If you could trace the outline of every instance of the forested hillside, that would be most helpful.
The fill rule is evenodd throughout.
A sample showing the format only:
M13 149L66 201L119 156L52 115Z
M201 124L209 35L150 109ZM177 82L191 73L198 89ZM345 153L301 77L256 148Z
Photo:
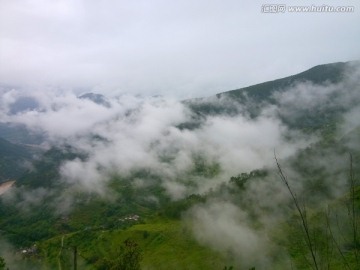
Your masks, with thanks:
M15 113L9 108L2 112L8 120L27 127L29 137L35 129L39 139L35 153L20 144L21 136L15 140L18 144L0 138L0 183L9 178L17 181L8 191L0 196L0 253L9 269L72 269L76 263L78 269L343 269L358 269L360 265L360 192L359 184L360 166L360 76L359 61L316 66L299 74L201 99L179 101L163 98L143 98L128 96L109 98L100 95L86 94L79 97L69 94L39 99L31 99L36 105Z

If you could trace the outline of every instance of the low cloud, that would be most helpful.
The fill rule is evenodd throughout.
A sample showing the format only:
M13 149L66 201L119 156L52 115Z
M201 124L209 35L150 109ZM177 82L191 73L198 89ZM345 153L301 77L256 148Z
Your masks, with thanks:
M181 124L193 122L197 117L185 103L161 97L145 98L126 95L107 98L107 107L87 99L81 99L71 92L52 91L46 92L40 91L26 92L26 96L36 101L38 106L11 113L11 109L22 96L21 90L2 90L5 97L0 103L2 121L26 125L31 130L45 134L47 138L46 144L61 147L68 144L85 158L66 161L59 167L63 181L91 192L104 194L107 181L115 174L127 176L138 169L148 169L160 176L163 182L163 186L174 199L199 191L203 192L234 175L240 172L246 172L259 168L273 166L273 152L275 148L278 155L284 158L292 156L298 150L316 141L316 138L298 131L290 130L281 117L289 119L298 119L296 114L300 115L315 108L323 107L327 110L353 103L357 98L355 88L359 78L353 74L344 82L320 86L307 83L298 84L284 92L275 95L276 105L265 104L257 117L253 119L245 113L246 107L234 101L224 98L218 99L222 107L236 108L240 114L225 114L202 117L198 126L190 129L180 128ZM201 156L206 164L217 164L220 168L216 177L207 182L187 176L194 168L194 160ZM186 185L187 181L197 180L202 184ZM333 93L340 97L334 103L330 102ZM209 104L216 104L217 99L209 100Z
M229 202L219 201L214 201L205 205L197 205L187 212L185 218L193 230L195 237L200 243L220 252L224 254L231 261L235 261L237 265L240 265L246 269L254 266L263 270L271 265L268 254L271 244L265 233L260 230L254 229L254 224L249 223L249 218L246 213L236 206Z
M279 116L286 120L294 125L301 125L301 122L308 121L308 125L315 124L313 119L311 119L314 114L318 121L321 120L327 122L327 124L334 124L343 120L344 112L347 119L358 115L356 111L351 112L358 106L360 99L359 91L360 79L360 63L356 61L348 64L344 73L341 81L337 83L326 82L320 85L308 82L300 82L296 83L290 87L274 93L273 97L276 102L275 110L277 110ZM347 132L341 128L340 133Z
M246 111L247 104L243 105L234 100L220 99L220 107L235 108L229 113L204 115L195 113L183 102L161 97L144 98L127 95L107 98L107 107L87 99L80 99L71 92L48 92L43 95L41 90L25 94L37 102L36 108L30 107L14 112L13 108L22 95L20 90L3 90L4 99L0 100L1 121L26 125L29 129L46 135L46 145L62 148L66 146L80 154L78 158L63 161L59 168L61 182L71 186L73 192L82 191L99 194L104 197L112 197L107 184L115 177L133 179L133 187L146 188L156 181L174 201L195 193L209 194L223 183L228 183L230 177L241 173L263 168L273 172L275 167L274 150L281 163L292 187L299 196L311 204L316 204L323 198L325 202L343 194L347 189L344 168L348 168L348 155L345 148L335 145L317 151L317 138L313 133L300 129L302 122L312 118L311 112L316 112L315 120L329 120L329 124L341 121L334 135L335 139L346 138L348 149L359 149L358 137L356 132L359 128L359 68L347 73L344 81L334 84L315 85L307 82L299 83L283 92L279 92L272 97L276 101L271 104L264 103L258 115L252 119ZM281 252L269 239L270 231L277 222L294 211L289 206L290 198L280 179L274 173L261 180L254 180L246 184L246 192L236 199L227 194L221 194L215 199L194 206L184 215L184 219L192 228L195 238L201 243L223 253L243 267L265 268L272 264L273 252ZM51 190L39 189L23 196L23 204L37 205L44 197L52 195ZM58 196L58 213L67 212L73 201L73 194L68 191ZM314 189L309 180L313 171L321 177L322 197L313 196ZM306 158L297 159L298 150L307 148ZM160 200L150 193L147 199L155 204ZM210 105L219 99L208 99ZM141 170L147 172L132 177Z

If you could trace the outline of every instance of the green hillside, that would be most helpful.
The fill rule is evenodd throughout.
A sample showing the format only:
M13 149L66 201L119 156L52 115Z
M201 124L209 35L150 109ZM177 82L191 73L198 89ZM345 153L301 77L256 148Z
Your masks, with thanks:
M39 247L41 253L46 253L47 263L54 268L58 265L59 260L65 265L71 264L73 253L72 247L76 246L79 254L79 264L82 265L81 269L107 269L106 264L117 256L121 246L126 239L131 239L139 245L143 257L141 263L142 269L222 269L228 262L223 255L218 254L203 246L201 246L193 239L189 230L178 221L162 219L156 221L143 224L136 224L125 230L86 230L67 235L59 236L41 243ZM61 249L61 242L63 241L63 249Z
M292 129L299 129L306 132L310 132L319 131L325 133L332 132L336 129L336 125L341 119L341 115L345 113L349 108L347 103L340 104L336 101L343 95L347 94L346 87L357 87L355 86L342 86L340 83L345 79L347 75L355 71L359 61L343 62L320 65L295 75L242 88L220 93L215 96L184 101L196 115L193 121L188 123L184 123L182 127L192 129L200 126L202 120L208 116L230 116L235 117L240 114L251 117L256 119L264 111L262 110L270 105L275 105L279 107L278 115L285 125ZM326 106L317 106L313 108L303 108L295 106L287 107L283 104L279 104L275 96L286 92L297 85L305 82L305 89L310 84L316 87L324 87L333 84L339 84L339 90L331 94L326 101ZM359 102L355 98L353 102ZM291 114L285 113L291 110ZM296 98L293 102L297 102Z
M340 84L354 63L335 63L315 67L302 73L281 79L223 93L208 99L200 99L183 102L190 110L189 122L177 123L161 132L186 138L178 142L170 136L164 136L169 142L154 140L147 144L142 140L137 143L146 145L146 153L153 156L128 168L111 160L120 157L131 164L132 153L126 152L125 145L105 150L117 151L110 161L102 151L101 146L112 145L110 141L92 132L85 141L79 135L42 153L26 168L19 165L32 159L32 152L25 147L0 139L0 182L11 177L17 180L11 190L0 196L0 258L4 257L9 269L74 269L75 262L79 269L116 269L139 270L128 265L140 263L140 269L248 269L360 269L360 125L357 120L357 97L349 95L347 104L335 103L336 99L346 93L347 84ZM203 125L211 125L210 121L225 120L225 124L216 127L235 132L240 123L228 124L240 117L251 124L245 126L251 130L262 116L264 107L276 105L276 120L282 123L275 128L284 128L278 148L297 146L290 150L282 152L285 157L277 156L278 149L255 149L256 155L246 148L247 144L262 145L271 135L261 128L249 133L244 147L245 158L251 160L258 156L274 153L271 160L248 171L228 167L234 161L247 163L237 153L224 160L220 143L227 143L228 138L219 138L212 149L206 148L210 142L205 139ZM307 108L277 104L274 93L287 92L295 84L306 81L321 87L335 82L337 88L326 100L326 105ZM70 165L66 169L83 172L79 179L63 176L64 164ZM344 129L345 117L351 114L353 123ZM103 175L95 181L87 172L93 171ZM182 152L186 147L190 148L188 157ZM108 169L99 159L111 163ZM227 149L238 147L235 140ZM123 138L116 132L111 139ZM98 159L91 158L100 151ZM137 117L126 121L137 122ZM285 113L290 109L295 115ZM179 157L179 163L172 162ZM72 146L71 139L76 141Z
M287 88L294 85L295 83L304 82L309 82L320 85L327 83L337 83L341 81L344 77L344 73L351 67L349 66L350 62L340 62L336 63L319 65L298 74L279 79L258 84L247 87L229 91L224 92L217 95L219 98L223 95L228 95L233 98L243 101L245 97L245 95L257 102L262 102L270 99L272 94L277 91L283 91Z

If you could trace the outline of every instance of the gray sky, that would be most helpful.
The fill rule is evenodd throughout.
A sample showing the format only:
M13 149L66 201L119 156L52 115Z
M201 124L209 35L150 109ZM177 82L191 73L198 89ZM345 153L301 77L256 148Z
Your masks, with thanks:
M151 1L79 0L0 0L0 83L48 89L52 87L81 89L110 95L128 92L135 94L151 95L158 94L180 98L205 96L297 73L318 64L360 59L360 1L316 0L284 1L288 5L308 5L355 6L355 11L351 13L293 13L287 12L275 14L262 13L261 8L267 1L200 0L194 1L187 0L175 1L155 0Z

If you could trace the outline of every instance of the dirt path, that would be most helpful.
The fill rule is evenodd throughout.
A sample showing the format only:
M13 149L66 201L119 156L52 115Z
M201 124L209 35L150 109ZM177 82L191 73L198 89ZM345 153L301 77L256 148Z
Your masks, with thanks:
M62 236L61 241L61 246L58 256L58 262L59 270L62 270L61 256L63 248L64 242L64 236Z
M16 181L12 180L13 181L8 181L0 184L0 195L1 195L8 191L13 185Z

